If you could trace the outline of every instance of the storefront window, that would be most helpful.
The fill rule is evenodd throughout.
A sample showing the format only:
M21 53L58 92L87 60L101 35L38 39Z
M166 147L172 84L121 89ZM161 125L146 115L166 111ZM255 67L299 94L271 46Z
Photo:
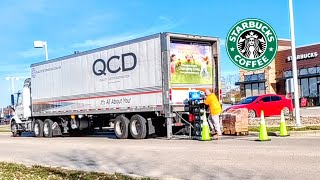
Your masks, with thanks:
M312 68L308 68L308 73L311 74L316 74L317 72L317 68L315 67L310 67Z
M308 78L303 78L305 79L301 79L301 95L302 97L306 97L309 96L309 89Z
M247 84L245 85L245 89L246 97L259 95L264 94L265 94L265 83L253 83L251 84Z
M317 78L315 77L311 77L313 78L309 78L310 93L309 97L316 97L318 96L317 87Z
M289 71L285 71L284 73L284 77L291 77L292 75L292 71L291 70Z
M300 69L299 75L304 75L308 74L308 70L306 69Z
M259 95L264 94L265 94L265 83L259 83Z
M259 95L258 87L258 83L254 83L256 84L252 84L252 95L257 96L255 95Z
M245 75L244 77L245 81L251 81L264 80L265 78L265 74L263 73L259 73L261 74L257 74Z
M246 84L245 87L246 97L252 96L251 91L251 84Z
M320 67L317 67L317 73L320 73Z

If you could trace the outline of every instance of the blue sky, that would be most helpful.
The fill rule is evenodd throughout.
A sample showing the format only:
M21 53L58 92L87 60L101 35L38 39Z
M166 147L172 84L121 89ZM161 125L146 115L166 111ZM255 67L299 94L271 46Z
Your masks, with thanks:
M71 54L75 51L82 51L142 36L165 31L206 35L220 37L222 41L221 50L222 56L221 60L223 74L236 73L239 69L229 60L223 43L229 29L238 21L244 18L259 18L269 23L275 30L279 38L290 38L288 0L280 0L257 1L249 0L226 0L222 1L212 0L193 1L189 0L121 0L117 1L109 0L83 0L79 1L73 0L21 0L17 1L4 0L0 2L0 25L1 29L0 38L1 45L0 56L0 106L8 105L10 101L11 86L9 81L4 80L6 76L13 76L28 77L30 73L30 64L44 60L45 56L44 49L33 49L33 40L47 40L49 50L49 59ZM314 0L303 1L293 0L295 20L296 45L300 46L306 44L320 42L319 30L320 8L320 1ZM21 88L23 81L19 80L15 82L16 91Z

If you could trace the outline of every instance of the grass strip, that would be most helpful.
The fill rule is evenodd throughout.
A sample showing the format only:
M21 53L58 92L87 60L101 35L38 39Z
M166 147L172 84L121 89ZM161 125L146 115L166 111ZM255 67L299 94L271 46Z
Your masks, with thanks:
M309 131L320 130L320 126L309 126L301 127L287 126L287 130L290 131ZM268 132L278 132L280 130L279 127L267 127ZM251 126L250 128L249 126L249 131L254 132L259 132L259 126Z
M118 173L112 174L101 173L95 172L90 172L73 170L69 170L61 168L45 167L36 165L30 167L23 165L14 163L0 162L0 179L13 180L19 179L20 180L44 180L42 179L49 180L152 180L149 178L136 178L124 175Z

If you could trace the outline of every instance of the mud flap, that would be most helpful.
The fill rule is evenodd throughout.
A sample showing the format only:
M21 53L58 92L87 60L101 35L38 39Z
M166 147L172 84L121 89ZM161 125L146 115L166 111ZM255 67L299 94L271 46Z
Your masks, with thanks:
M54 122L52 125L52 135L55 136L61 136L62 135L60 126L59 126L57 122Z
M152 123L152 122L151 118L149 118L147 119L148 129L148 135L150 135L155 134L155 127Z

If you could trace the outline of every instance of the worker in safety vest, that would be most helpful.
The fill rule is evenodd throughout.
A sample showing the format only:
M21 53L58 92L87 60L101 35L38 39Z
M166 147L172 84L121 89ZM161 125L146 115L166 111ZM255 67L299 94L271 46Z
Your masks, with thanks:
M215 131L217 136L221 136L222 135L220 121L220 117L219 117L222 111L222 109L218 99L214 93L213 93L208 89L205 90L206 98L204 104L208 106L209 106L210 113L210 117L209 120L211 120L211 124L213 124L214 128ZM213 127L211 133L214 134Z

